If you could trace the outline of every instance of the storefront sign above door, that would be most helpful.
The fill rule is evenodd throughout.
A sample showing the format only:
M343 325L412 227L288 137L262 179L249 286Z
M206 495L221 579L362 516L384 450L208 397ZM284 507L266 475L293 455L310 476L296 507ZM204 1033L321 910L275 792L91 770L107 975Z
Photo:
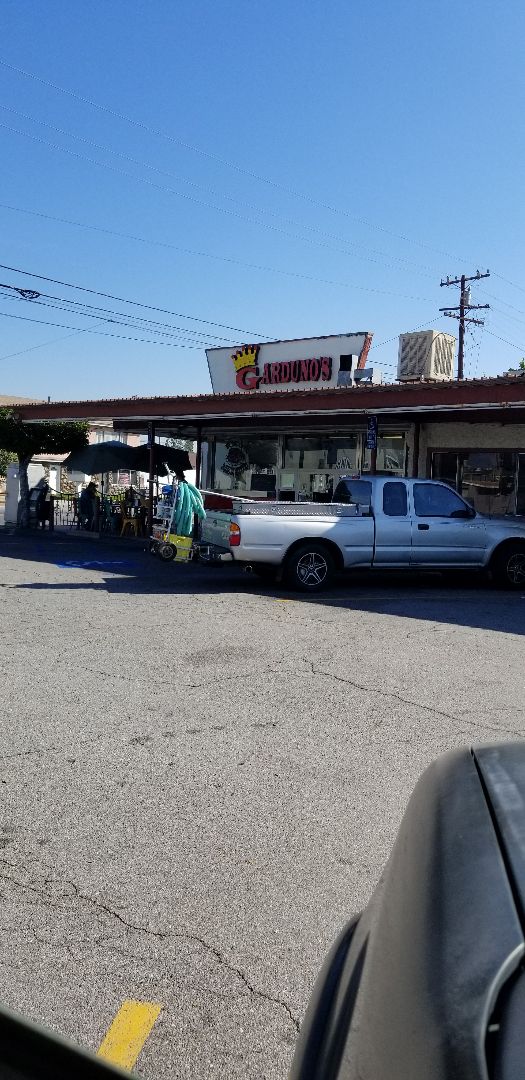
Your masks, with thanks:
M352 334L245 345L227 348L214 348L206 350L211 380L214 393L221 393L307 389L353 385L355 370L363 367L371 344L372 334L367 332ZM374 381L381 381L380 374L376 371Z

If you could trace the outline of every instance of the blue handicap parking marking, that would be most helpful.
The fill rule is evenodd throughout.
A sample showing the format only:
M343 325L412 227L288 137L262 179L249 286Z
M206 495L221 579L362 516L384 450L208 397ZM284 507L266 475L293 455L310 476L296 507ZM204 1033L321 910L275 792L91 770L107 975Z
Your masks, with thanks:
M129 560L68 560L55 563L58 568L70 569L71 568L121 568L131 568L136 566L136 562Z

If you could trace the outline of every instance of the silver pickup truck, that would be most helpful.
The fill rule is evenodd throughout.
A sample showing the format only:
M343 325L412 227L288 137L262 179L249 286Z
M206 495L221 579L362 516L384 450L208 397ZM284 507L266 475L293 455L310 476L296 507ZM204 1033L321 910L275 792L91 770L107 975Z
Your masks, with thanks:
M208 510L206 520L202 524L201 541L264 577L281 577L290 585L303 591L316 591L328 586L335 573L345 569L472 570L490 570L498 583L507 588L525 589L525 521L508 517L492 517L479 514L448 485L437 481L373 476L341 479L335 490L332 503L269 503L232 498L230 510Z

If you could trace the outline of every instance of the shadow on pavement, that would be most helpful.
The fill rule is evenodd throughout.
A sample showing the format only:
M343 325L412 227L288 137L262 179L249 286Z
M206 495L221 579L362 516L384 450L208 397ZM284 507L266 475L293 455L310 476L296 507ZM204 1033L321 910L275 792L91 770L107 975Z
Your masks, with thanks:
M0 555L28 562L28 579L10 584L0 579L0 588L42 591L101 591L109 594L156 595L228 595L264 596L277 601L293 602L308 607L341 608L478 628L513 634L525 634L525 593L500 591L479 575L458 574L455 579L450 575L389 573L351 573L339 578L332 588L321 594L306 595L264 582L232 565L210 567L194 563L187 564L163 563L149 554L147 541L104 541L87 536L81 538L56 534L8 534L0 530ZM64 573L65 581L32 581L29 565L36 563ZM70 580L65 576L68 571L82 569L100 574L97 580Z

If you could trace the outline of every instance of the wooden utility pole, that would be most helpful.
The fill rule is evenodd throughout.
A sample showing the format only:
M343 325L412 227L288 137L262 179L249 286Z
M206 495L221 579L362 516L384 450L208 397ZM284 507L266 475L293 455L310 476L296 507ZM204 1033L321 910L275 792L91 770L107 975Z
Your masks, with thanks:
M480 280L491 276L489 271L482 273L478 270L475 275L469 277L465 275L451 279L447 276L446 280L441 280L440 286L460 285L460 304L452 308L439 308L446 316L458 319L459 325L457 380L464 379L464 351L465 323L480 325L484 325L484 320L467 317L466 312L471 310L488 309L490 304L476 305L470 304L470 288L467 288L467 282Z

